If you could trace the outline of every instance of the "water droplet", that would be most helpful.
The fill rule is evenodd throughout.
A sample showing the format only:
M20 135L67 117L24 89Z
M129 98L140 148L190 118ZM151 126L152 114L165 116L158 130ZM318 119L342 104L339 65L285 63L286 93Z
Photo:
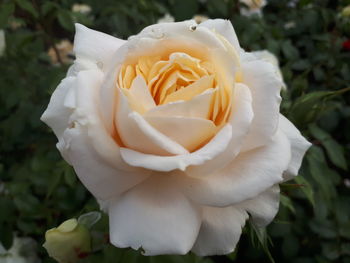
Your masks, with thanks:
M98 68L103 69L103 62L99 61L95 64L97 64Z
M195 31L197 27L196 25L192 25L191 27L190 25L190 31Z

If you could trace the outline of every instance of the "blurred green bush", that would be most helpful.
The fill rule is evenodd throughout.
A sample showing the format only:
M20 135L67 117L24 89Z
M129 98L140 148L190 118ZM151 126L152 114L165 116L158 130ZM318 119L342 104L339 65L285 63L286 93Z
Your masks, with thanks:
M133 1L115 0L87 0L83 2L92 10L72 10L74 0L1 0L0 5L0 28L5 31L6 47L4 53L0 58L0 240L5 248L10 248L15 235L33 237L39 244L38 253L43 262L53 262L42 247L45 231L67 219L98 208L97 204L77 179L72 169L63 161L55 147L56 139L48 127L40 122L39 118L49 101L50 95L65 74L70 62L69 41L56 45L64 39L72 41L74 34L73 22L79 22L98 30L123 38L135 34L147 25L154 23L167 12L177 20L191 19L196 14L231 19L243 48L250 50L268 49L278 57L288 89L282 93L283 98L282 111L314 144L306 156L299 176L292 182L282 186L281 208L277 217L266 231L247 226L236 251L232 255L201 259L192 255L182 256L146 257L127 249L118 249L106 244L100 246L97 252L86 258L82 262L267 262L319 263L334 262L350 263L350 179L348 170L350 157L350 93L345 91L350 90L350 51L344 43L350 39L350 17L344 18L340 13L345 6L350 4L350 0L302 0L296 1L270 0L263 11L263 16L244 17L239 14L239 2L234 0L137 0ZM107 233L105 217L95 228ZM296 2L295 7L289 2Z

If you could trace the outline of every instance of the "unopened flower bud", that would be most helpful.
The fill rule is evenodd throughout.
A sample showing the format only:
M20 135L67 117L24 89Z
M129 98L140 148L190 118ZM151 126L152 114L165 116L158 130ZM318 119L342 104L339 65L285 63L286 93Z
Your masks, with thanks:
M50 256L56 260L61 263L71 263L75 262L80 258L85 257L91 250L91 239L89 231L83 224L79 224L77 220L73 218L66 221L56 228L52 228L46 232L45 237L46 241L43 245L47 251Z

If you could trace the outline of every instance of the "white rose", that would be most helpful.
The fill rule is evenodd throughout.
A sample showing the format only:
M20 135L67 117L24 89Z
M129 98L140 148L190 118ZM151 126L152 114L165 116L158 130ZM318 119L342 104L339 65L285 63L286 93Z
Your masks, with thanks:
M263 7L267 4L266 0L240 0L238 1L245 5L244 6L240 8L240 13L245 16L251 16L255 14L259 16L261 16Z
M278 184L297 175L304 154L310 145L293 125L279 113L281 80L276 76L274 66L241 49L232 25L228 20L206 20L198 26L194 21L151 25L126 41L77 25L74 48L77 59L53 94L48 107L41 118L54 130L58 140L57 147L63 156L74 168L79 178L108 211L110 219L110 241L117 247L143 248L146 255L169 254L184 254L191 250L199 255L227 254L233 251L249 213L254 223L261 227L268 224L277 213L279 202L279 189Z

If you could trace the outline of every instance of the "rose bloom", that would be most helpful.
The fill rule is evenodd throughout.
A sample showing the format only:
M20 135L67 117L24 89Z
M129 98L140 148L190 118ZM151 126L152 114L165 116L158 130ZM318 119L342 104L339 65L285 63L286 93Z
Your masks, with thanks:
M238 241L245 223L250 214L253 223L260 227L268 224L277 213L279 204L279 184L297 175L303 156L310 145L290 121L279 113L281 82L274 65L240 48L234 29L229 21L218 19L206 21L198 25L193 21L157 24L148 27L126 41L92 30L77 24L74 45L76 60L54 93L42 118L54 131L58 139L57 147L66 161L73 166L79 178L109 214L111 243L118 247L142 248L145 255L172 254L185 254L190 250L199 255L227 254L233 251Z

